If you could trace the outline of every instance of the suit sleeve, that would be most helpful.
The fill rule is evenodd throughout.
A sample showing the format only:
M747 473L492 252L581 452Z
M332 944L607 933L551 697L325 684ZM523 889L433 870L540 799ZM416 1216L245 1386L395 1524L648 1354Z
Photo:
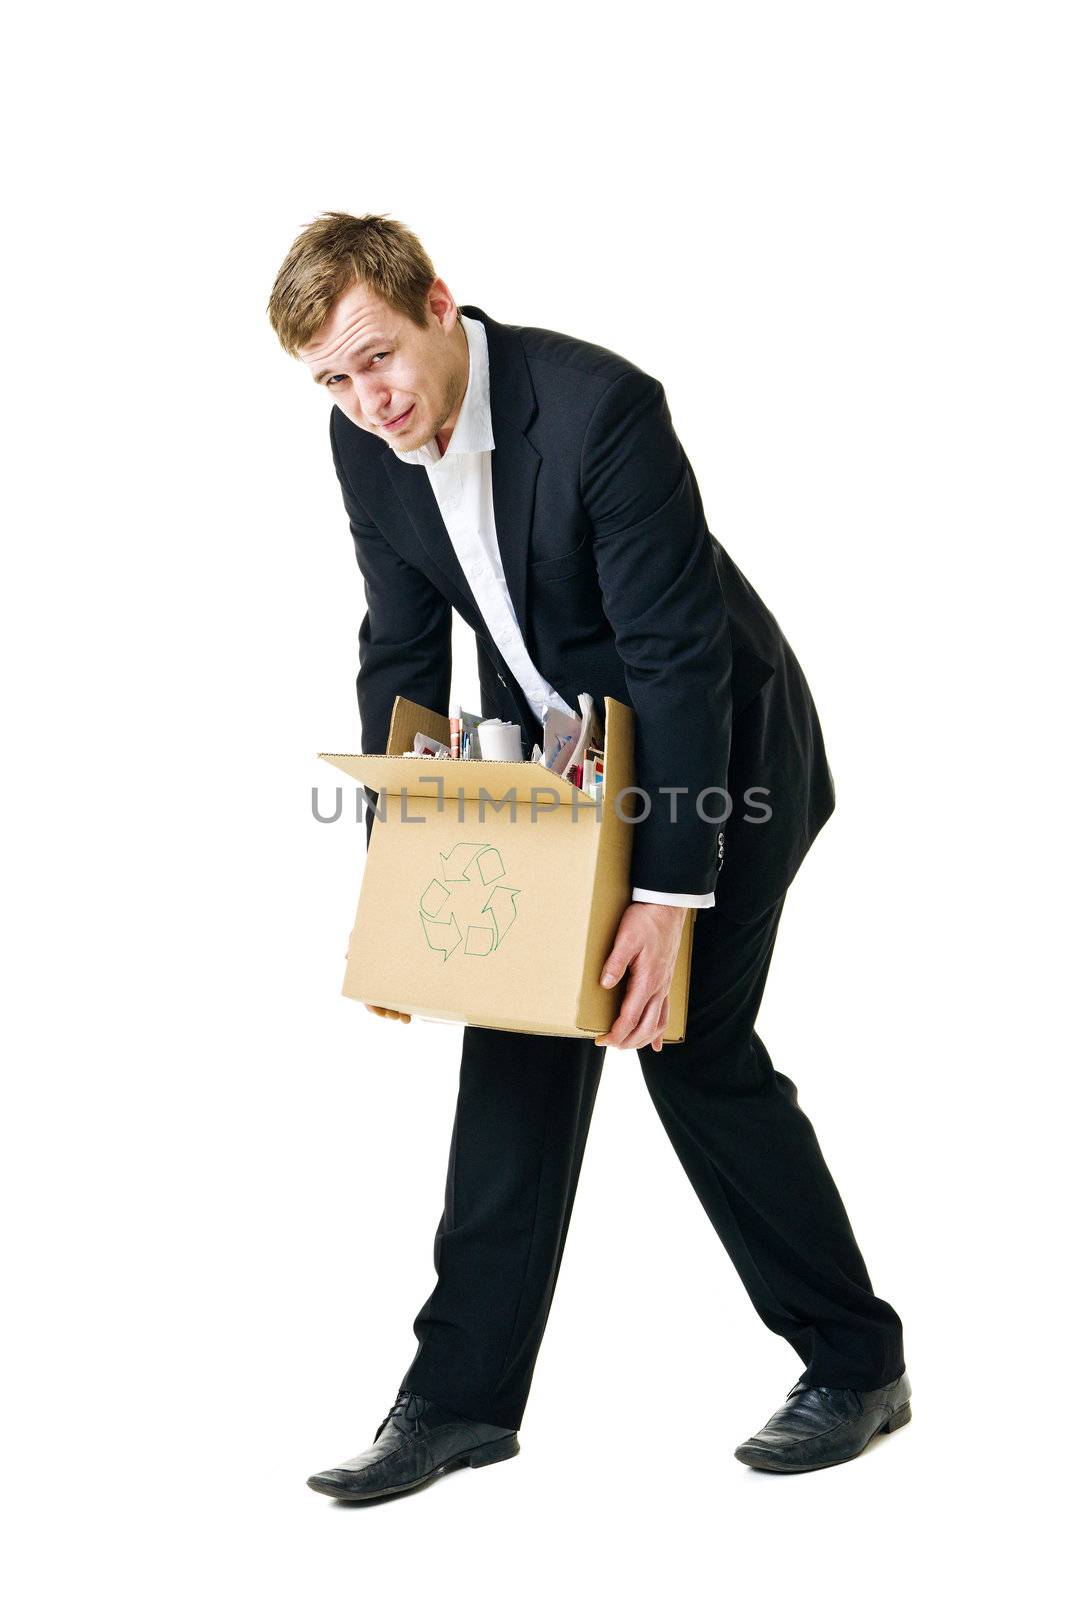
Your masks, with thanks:
M719 831L726 811L732 716L730 632L714 552L694 474L676 435L661 383L634 369L612 383L598 401L586 429L581 456L581 494L592 523L598 579L635 712L635 782L648 799L639 803L645 816L633 824L632 884L648 890L706 897L717 889Z
M449 709L452 663L452 605L424 574L400 557L369 518L355 494L341 460L337 442L337 412L333 411L330 432L335 470L340 483L365 592L367 610L359 629L359 668L356 681L362 753L381 753L386 749L394 699L400 694L447 716ZM368 845L374 821L377 792L367 788L366 832Z

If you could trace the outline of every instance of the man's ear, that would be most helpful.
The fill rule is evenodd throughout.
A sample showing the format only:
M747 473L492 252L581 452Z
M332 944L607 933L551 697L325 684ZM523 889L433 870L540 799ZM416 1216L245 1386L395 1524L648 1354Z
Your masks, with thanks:
M450 290L442 278L437 277L431 285L427 293L427 305L431 314L447 335L453 331L458 321L458 309Z

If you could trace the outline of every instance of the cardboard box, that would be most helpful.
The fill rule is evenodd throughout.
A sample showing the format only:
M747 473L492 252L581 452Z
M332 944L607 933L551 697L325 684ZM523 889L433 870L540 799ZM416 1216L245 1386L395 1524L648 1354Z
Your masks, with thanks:
M609 991L598 980L631 893L632 816L642 802L638 795L623 795L618 812L612 798L634 783L634 716L629 707L605 698L604 798L599 802L537 763L404 756L418 731L449 743L448 719L402 697L396 697L386 754L322 754L322 758L378 794L379 814L373 825L342 993L351 998L415 1015L498 1029L573 1037L594 1037L608 1030L619 1011L627 980ZM666 1044L683 1041L695 911L689 907L671 989Z

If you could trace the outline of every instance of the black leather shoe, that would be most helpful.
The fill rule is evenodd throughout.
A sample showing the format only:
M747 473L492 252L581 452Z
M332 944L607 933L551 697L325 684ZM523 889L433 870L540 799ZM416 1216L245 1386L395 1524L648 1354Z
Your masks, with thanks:
M905 1373L889 1385L869 1391L828 1387L809 1387L800 1382L788 1393L787 1402L758 1433L735 1450L736 1459L752 1467L773 1472L803 1472L842 1463L858 1456L874 1436L882 1432L891 1433L911 1420L909 1379Z
M460 1417L414 1393L401 1389L393 1407L378 1429L371 1447L339 1467L309 1477L308 1487L342 1501L365 1501L402 1493L462 1466L480 1467L516 1456L520 1448L517 1431Z

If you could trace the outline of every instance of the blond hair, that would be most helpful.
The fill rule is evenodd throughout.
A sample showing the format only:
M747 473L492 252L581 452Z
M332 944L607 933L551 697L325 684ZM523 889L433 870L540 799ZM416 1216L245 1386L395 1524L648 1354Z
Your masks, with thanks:
M383 215L354 216L343 212L323 212L297 236L277 274L267 307L271 324L285 350L293 356L315 337L341 293L357 281L367 285L383 302L421 327L427 326L427 292L437 276L431 260L416 236L404 225Z

